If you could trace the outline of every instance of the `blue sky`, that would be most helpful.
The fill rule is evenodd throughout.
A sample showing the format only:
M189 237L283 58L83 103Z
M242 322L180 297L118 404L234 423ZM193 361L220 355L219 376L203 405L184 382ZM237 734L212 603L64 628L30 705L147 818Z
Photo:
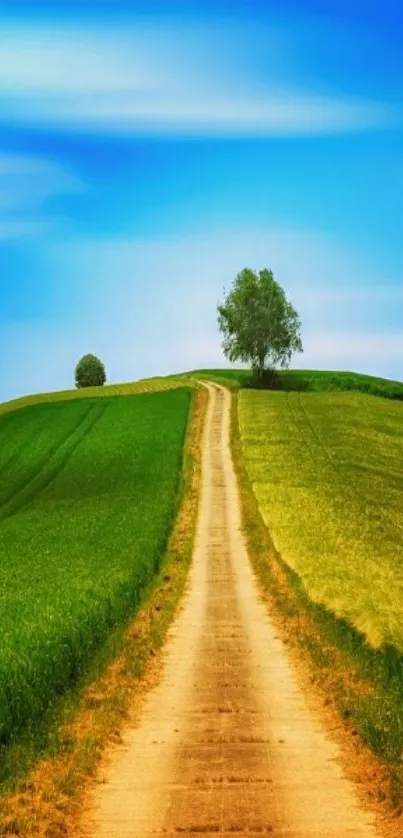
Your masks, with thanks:
M0 205L1 355L0 398L71 386L75 361L87 350L102 356L110 380L117 381L223 363L216 323L216 302L241 267L271 267L301 315L305 353L294 360L296 366L356 370L403 379L403 56L400 43L403 13L397 2L356 2L307 0L132 2L128 0L0 2Z

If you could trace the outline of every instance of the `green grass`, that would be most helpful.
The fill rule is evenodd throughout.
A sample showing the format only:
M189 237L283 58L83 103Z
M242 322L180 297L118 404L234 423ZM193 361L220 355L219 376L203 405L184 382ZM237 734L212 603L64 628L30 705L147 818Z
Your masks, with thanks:
M403 383L361 374L349 372L317 371L303 370L284 370L278 372L275 378L267 389L306 392L339 391L356 391L391 399L403 400ZM256 388L256 381L253 376L251 370L223 369L197 370L187 373L186 376L217 381L233 389L250 388Z
M23 396L0 404L0 416L21 408L46 403L54 403L92 398L99 398L132 395L150 392L159 392L184 387L194 386L184 375L179 378L175 376L171 377L158 377L131 382L79 389L65 390Z
M175 380L179 380L183 377L186 379L211 380L226 386L231 389L235 390L247 385L252 381L251 372L248 370L224 369L203 369L201 370L196 370L175 376L174 375Z
M324 606L363 634L374 648L389 645L403 651L403 507L401 502L403 487L403 405L358 393L292 393L243 390L239 395L239 421L246 467L264 520L268 527L276 548L289 567L296 572L311 600Z
M43 404L14 411L0 418L0 618L2 634L0 650L0 743L4 748L26 730L34 730L57 697L79 681L112 628L137 611L144 589L159 569L178 504L183 447L191 397L190 390L182 388L170 392L152 393L125 398L75 399L62 404Z
M377 377L350 372L297 370L286 370L279 373L279 389L301 391L356 391L392 399L403 400L403 383Z

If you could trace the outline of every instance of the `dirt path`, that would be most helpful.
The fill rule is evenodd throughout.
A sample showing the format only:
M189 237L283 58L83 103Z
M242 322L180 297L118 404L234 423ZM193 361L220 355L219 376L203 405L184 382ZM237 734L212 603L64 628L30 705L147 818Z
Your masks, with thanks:
M309 710L258 593L241 532L238 492L229 449L230 394L212 385L204 439L203 486L193 566L185 601L166 645L164 671L160 684L148 694L139 725L125 733L122 745L112 753L95 794L91 815L93 838L176 838L180 834L187 836L259 836L266 834L288 838L335 837L373 838L377 835L370 816L359 809L353 788L343 776L336 746L327 738L319 718Z

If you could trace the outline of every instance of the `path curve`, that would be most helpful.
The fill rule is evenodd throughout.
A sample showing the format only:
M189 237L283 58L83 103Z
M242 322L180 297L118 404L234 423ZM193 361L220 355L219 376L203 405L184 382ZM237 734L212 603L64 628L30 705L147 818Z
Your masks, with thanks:
M359 808L353 787L342 774L337 746L329 740L319 718L308 708L287 657L271 623L254 578L242 534L238 490L229 447L231 393L217 385L209 384L210 397L204 434L202 488L193 563L183 604L166 643L163 675L159 685L149 693L138 726L123 733L123 744L112 752L95 793L91 813L93 838L174 838L197 835L248 838L265 834L287 838L377 838L372 816Z

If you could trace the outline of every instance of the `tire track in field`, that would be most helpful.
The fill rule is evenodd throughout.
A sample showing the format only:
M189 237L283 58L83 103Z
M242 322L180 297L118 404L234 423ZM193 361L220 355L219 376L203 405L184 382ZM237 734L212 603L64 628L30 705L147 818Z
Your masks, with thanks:
M44 454L38 457L37 462L27 469L24 475L15 483L9 496L0 502L0 509L6 505L28 485L46 466L51 457L55 455L58 451L77 430L86 418L92 406L88 405L86 411L78 416L75 420L73 424L66 429L61 437L57 438L46 450Z
M319 462L323 462L319 455L322 453L326 456L324 462L329 463L333 471L338 470L329 453L318 436L312 424L302 403L300 393L286 392L286 398L288 409L293 425L297 430L302 431L302 437L300 441L302 445L306 446L310 457L316 468ZM304 434L304 429L309 432Z
M87 818L88 833L94 838L173 838L198 835L249 838L267 835L289 838L377 838L372 818L359 808L352 785L343 776L337 746L328 739L319 717L309 709L263 603L248 558L241 527L239 496L229 446L231 395L223 388L210 384L210 400L204 436L202 490L192 568L185 601L168 639L162 680L147 696L138 725L127 728L122 740L105 761Z
M49 451L47 458L33 476L25 483L17 488L15 494L0 506L0 522L11 517L27 507L61 472L78 446L93 428L106 410L109 403L90 405L88 410L75 426Z
M298 392L298 398L301 414L304 418L305 423L308 425L317 444L325 454L333 470L342 473L339 463L335 460L319 435L317 430L308 413L303 401L302 394Z
M20 441L20 445L0 464L0 477L9 470L11 465L14 465L29 448L34 438L42 431L46 424L46 420L44 416L43 419L39 426L35 427L31 433L24 433L24 439ZM2 445L7 444L7 436L4 437L4 430L2 436ZM12 428L10 428L8 433L12 433ZM0 424L0 431L1 427L1 421Z

